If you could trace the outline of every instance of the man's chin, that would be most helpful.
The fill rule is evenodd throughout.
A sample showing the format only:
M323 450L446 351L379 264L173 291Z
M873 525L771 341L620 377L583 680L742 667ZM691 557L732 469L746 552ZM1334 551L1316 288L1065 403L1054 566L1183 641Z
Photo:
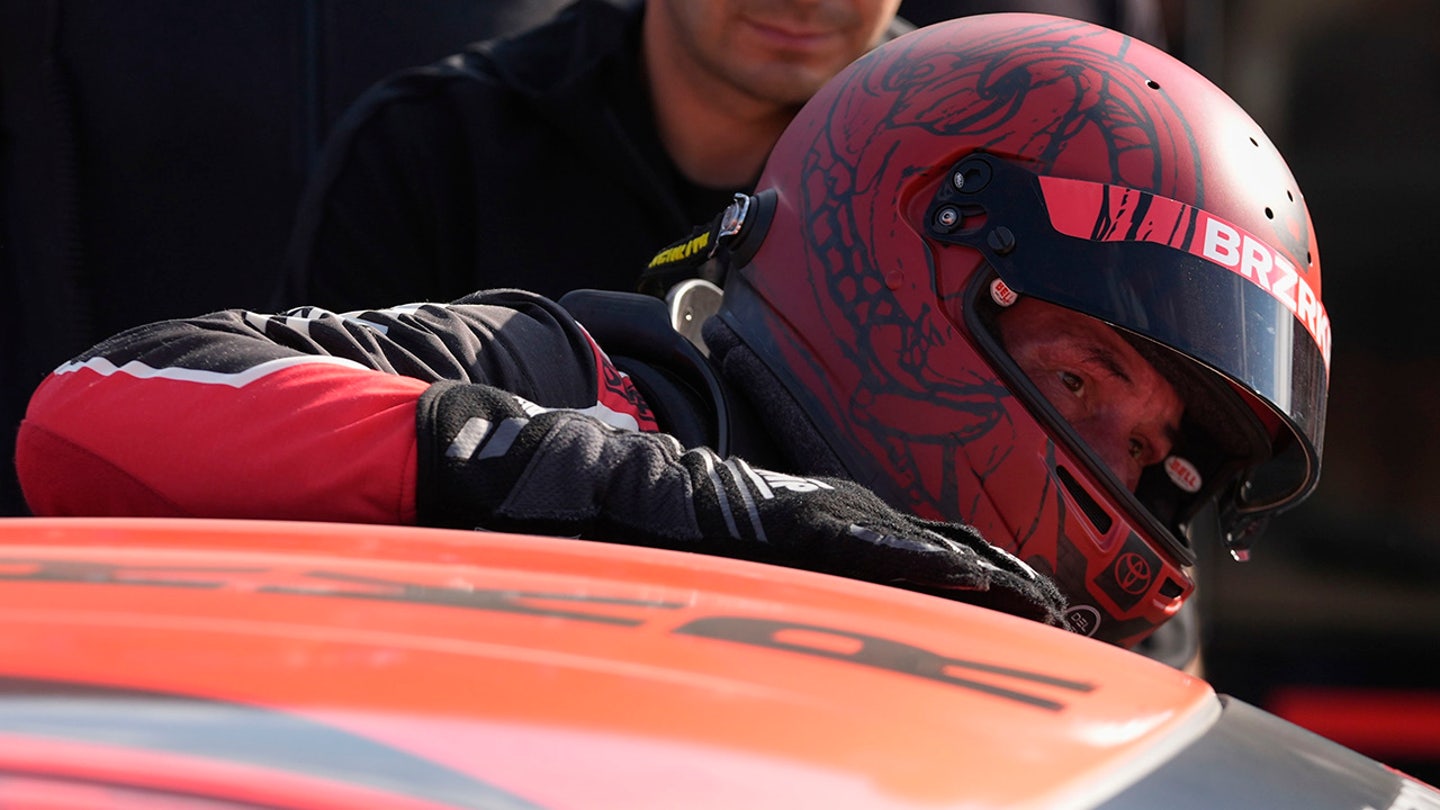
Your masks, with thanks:
M820 69L790 64L779 64L762 71L750 70L739 87L753 97L781 106L800 107L814 95L836 71L832 69Z

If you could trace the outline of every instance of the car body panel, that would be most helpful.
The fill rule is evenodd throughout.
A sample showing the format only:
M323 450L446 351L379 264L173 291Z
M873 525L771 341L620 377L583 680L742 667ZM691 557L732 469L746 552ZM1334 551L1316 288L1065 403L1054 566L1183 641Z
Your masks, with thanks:
M1272 807L1440 807L1440 795L1366 758L1214 691L1205 681L1093 639L951 600L816 573L696 554L565 539L430 529L264 521L21 518L0 521L0 805L9 807L324 808L863 808Z

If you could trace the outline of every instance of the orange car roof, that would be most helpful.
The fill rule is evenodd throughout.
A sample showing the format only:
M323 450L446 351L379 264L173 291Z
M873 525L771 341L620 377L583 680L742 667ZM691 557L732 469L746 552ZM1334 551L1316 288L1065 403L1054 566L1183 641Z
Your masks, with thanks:
M1203 732L1220 711L1209 685L1129 652L1021 619L930 596L803 571L692 554L571 540L429 529L273 522L98 519L5 519L0 531L0 772L49 767L79 779L96 767L167 785L187 778L190 792L257 801L263 785L310 785L312 795L370 789L416 806L587 808L1061 806L1092 804L1142 776L1150 765Z

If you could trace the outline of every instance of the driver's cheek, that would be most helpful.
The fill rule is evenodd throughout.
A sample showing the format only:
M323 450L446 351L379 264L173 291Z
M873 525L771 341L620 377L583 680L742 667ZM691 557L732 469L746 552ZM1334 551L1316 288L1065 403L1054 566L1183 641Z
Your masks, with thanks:
M1039 385L1042 393L1097 457L1128 490L1133 492L1138 485L1142 466L1130 453L1132 427L1115 408L1101 408L1098 413L1092 408L1087 408L1083 401L1062 387L1050 376L1041 376Z
M1091 418L1072 423L1072 426L1097 457L1129 491L1134 492L1138 485L1142 468L1141 463L1131 455L1131 432L1118 422L1101 418Z

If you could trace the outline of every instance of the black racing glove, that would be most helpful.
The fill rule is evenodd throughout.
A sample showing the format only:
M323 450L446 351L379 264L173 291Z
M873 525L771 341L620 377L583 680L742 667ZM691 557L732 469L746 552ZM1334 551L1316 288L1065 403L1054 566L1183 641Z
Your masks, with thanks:
M986 542L969 526L928 521L897 511L857 483L836 479L794 476L753 468L738 458L723 459L706 447L685 451L673 437L610 426L585 411L543 409L495 387L441 382L422 395L418 419L420 442L419 519L422 524L565 536L699 552L779 564L943 595L1061 626L1065 602L1052 582L1013 556Z

